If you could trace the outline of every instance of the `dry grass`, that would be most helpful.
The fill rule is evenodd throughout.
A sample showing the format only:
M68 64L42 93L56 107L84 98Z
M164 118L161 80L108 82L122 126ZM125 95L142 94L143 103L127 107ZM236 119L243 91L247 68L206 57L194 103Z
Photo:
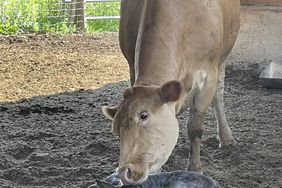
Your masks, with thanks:
M49 35L9 36L0 36L0 101L8 101L42 95L48 95L61 92L82 89L91 89L98 88L108 83L117 82L123 80L128 80L129 76L127 64L119 49L117 32L100 35L69 35L65 36L55 35Z

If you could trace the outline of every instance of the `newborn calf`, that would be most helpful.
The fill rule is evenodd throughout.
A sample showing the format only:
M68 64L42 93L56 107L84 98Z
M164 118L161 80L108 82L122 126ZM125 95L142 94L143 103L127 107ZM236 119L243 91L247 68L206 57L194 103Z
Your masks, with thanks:
M89 188L221 188L219 184L215 181L208 177L201 174L195 172L185 171L175 171L173 172L166 172L150 175L149 176L147 180L143 183L138 185L118 185L120 181L117 176L113 175L109 176L105 181L101 181L97 180L97 184L94 185Z

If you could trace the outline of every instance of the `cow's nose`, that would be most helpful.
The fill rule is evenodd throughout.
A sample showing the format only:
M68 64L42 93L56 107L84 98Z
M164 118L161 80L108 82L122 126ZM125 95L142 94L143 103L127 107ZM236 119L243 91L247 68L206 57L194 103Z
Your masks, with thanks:
M124 166L124 167L119 168L117 171L118 176L122 181L124 185L132 185L137 183L137 181L135 179L136 172L132 171L134 170L128 166Z

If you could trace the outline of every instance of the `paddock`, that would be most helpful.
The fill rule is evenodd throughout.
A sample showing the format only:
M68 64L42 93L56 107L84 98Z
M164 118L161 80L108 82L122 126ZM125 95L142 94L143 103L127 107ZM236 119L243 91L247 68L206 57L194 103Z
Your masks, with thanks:
M103 117L100 109L102 105L117 104L121 100L122 90L130 85L127 63L120 52L117 33L106 33L104 34L84 34L62 35L57 34L0 36L0 181L0 187L86 187L94 183L95 178L102 179L111 174L118 164L119 145L118 140L111 132L111 122ZM276 7L272 10L242 8L242 15L241 30L236 44L227 62L225 93L225 105L227 117L234 136L238 143L235 147L219 149L216 134L216 120L211 108L205 122L201 154L201 159L205 175L209 175L220 183L224 187L231 188L246 187L262 187L277 188L282 187L282 91L278 89L267 89L262 87L259 80L259 76L263 69L272 61L282 61L281 49L282 45L282 17L281 8ZM185 170L188 162L189 146L186 124L189 111L186 111L178 117L180 125L180 135L176 146L168 161L163 167L163 171ZM249 23L253 24L251 28Z

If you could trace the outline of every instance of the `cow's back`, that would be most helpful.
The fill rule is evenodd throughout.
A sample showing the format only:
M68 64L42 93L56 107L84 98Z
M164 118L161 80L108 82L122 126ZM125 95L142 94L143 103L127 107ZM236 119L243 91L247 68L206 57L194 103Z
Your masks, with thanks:
M142 28L142 10L147 6L145 14L145 27L155 27L155 33L162 33L165 32L168 38L173 38L174 32L175 30L180 35L187 34L197 41L187 40L188 48L190 44L197 52L204 47L208 46L221 56L221 60L224 60L229 53L236 39L239 28L239 19L240 5L239 0L205 0L201 1L195 0L179 0L175 1L165 0L121 0L121 7L120 38L120 43L122 51L130 64L134 62L136 49L136 42ZM221 46L213 46L207 37L214 37ZM214 30L210 29L210 31L205 38L205 30L214 26ZM191 44L191 43L202 45L195 49L195 44ZM154 34L153 40L156 40L156 36L161 34ZM158 54L161 49L158 49L157 52ZM167 13L164 9L168 9ZM150 28L144 28L148 30Z
M179 80L184 79L185 75L188 75L190 70L200 69L202 67L194 67L197 66L207 67L205 63L211 63L219 64L225 60L234 45L239 28L239 11L240 5L239 0L177 0L173 1L169 0L122 0L121 5L120 40L121 50L129 62L132 85L136 79L143 80L149 84L155 84L159 85L163 83L153 83L150 81L152 76L154 81L159 81L166 82L170 80ZM152 75L152 70L159 70L159 75L156 74ZM142 20L142 11L145 11L143 16ZM197 64L192 62L200 62ZM188 72L182 71L187 70Z

